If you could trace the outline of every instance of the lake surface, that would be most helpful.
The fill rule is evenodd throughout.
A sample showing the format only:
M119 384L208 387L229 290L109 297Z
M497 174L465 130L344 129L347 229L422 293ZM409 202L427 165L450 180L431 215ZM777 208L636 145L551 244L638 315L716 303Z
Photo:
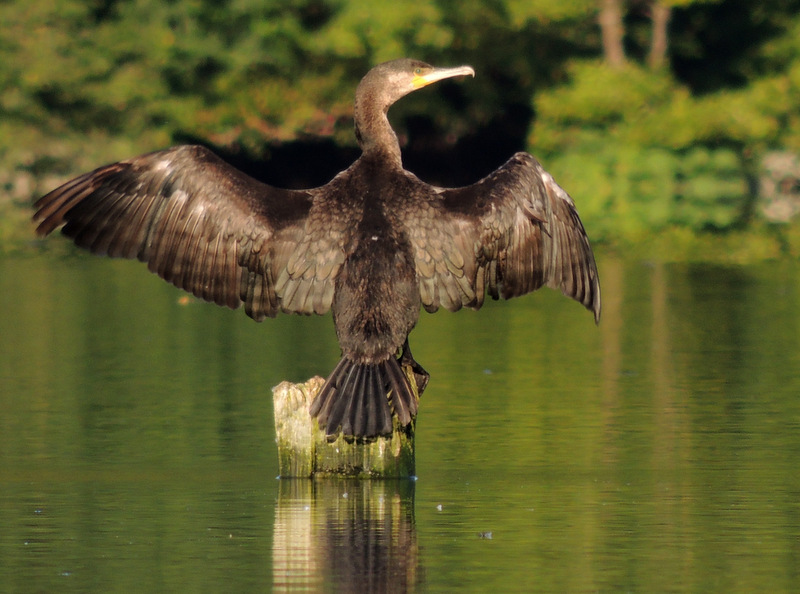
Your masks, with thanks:
M106 260L55 248L53 252L0 260L0 592L258 591L391 592L664 591L787 592L800 590L800 264L776 261L748 268L625 262L599 254L604 310L599 328L580 306L548 290L473 312L425 314L410 340L415 356L433 377L422 399L417 429L417 481L279 481L270 387L283 380L300 381L330 372L339 355L330 318L284 317L257 324L243 315L187 298L136 263Z

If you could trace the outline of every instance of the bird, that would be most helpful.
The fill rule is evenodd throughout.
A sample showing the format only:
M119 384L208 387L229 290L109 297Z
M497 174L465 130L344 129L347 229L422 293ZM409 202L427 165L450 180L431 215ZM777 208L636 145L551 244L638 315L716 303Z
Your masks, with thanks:
M516 297L548 286L579 302L599 320L601 309L600 286L594 254L573 200L530 153L520 152L475 184L454 188L432 186L403 168L400 145L386 113L400 98L440 80L476 75L471 66L435 67L415 59L403 58L379 64L368 71L355 89L354 130L361 154L353 164L320 187L288 190L263 183L241 172L201 145L180 145L106 165L68 181L34 202L37 235L44 237L60 227L63 235L94 254L140 260L156 275L204 300L234 309L243 305L247 315L257 321L285 313L322 315L331 312L342 356L308 409L329 440L339 436L367 441L392 434L395 425L408 431L418 412L418 397L428 384L429 374L413 357L407 340L422 311L480 309L487 294L494 299Z

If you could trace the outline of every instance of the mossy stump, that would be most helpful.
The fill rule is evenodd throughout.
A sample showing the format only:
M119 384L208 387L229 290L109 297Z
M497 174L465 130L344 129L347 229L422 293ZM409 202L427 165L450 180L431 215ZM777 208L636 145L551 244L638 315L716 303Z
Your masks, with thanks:
M406 478L415 476L415 454L414 445L415 419L405 428L399 427L395 417L393 435L364 442L346 440L340 435L330 443L324 431L320 429L316 420L311 418L309 409L314 398L324 383L324 378L315 377L302 384L283 382L273 388L275 425L279 459L279 473L281 478L307 478L325 476L359 478ZM416 386L412 376L411 386ZM415 388L414 395L419 398Z

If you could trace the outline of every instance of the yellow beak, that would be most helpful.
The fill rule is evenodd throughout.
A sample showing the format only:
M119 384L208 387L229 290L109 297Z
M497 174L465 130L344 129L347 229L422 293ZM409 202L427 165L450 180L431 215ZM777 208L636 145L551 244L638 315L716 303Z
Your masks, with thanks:
M416 90L441 80L458 76L475 76L475 72L473 68L469 66L460 66L451 68L435 68L425 74L415 76L412 81L413 88Z

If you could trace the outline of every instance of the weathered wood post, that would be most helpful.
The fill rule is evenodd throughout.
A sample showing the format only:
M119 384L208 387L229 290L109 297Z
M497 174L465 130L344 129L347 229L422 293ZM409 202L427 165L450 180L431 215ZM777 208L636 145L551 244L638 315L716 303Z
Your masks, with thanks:
M414 446L415 418L407 428L400 428L395 417L392 436L383 437L364 443L356 441L348 442L340 435L331 443L308 412L314 398L324 383L324 378L315 377L302 384L283 382L273 388L274 411L279 460L280 477L305 477L332 476L366 478L405 478L415 476L415 453ZM409 378L415 398L419 397L416 388L416 383L410 370L404 369Z

